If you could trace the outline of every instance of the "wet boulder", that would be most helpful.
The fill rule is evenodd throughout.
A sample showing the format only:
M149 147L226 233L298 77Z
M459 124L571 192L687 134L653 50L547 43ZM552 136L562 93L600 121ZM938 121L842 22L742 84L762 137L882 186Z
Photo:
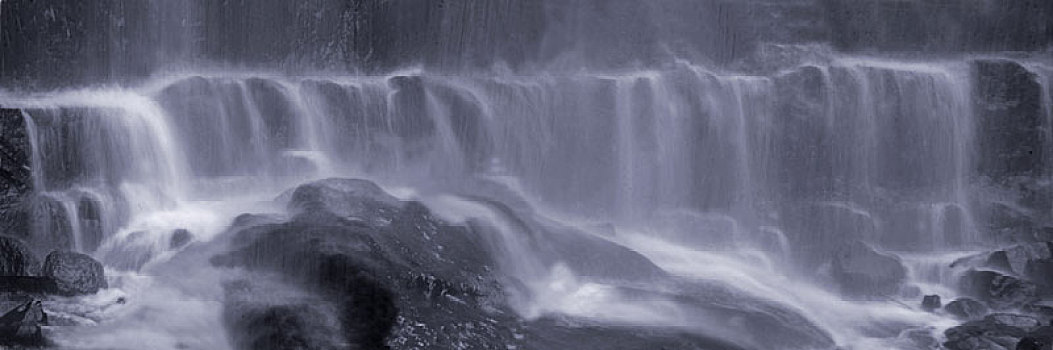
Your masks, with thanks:
M898 292L906 277L906 270L899 258L893 255L878 252L863 242L856 241L840 247L831 262L831 274L834 280L839 286L844 295L856 297L871 297L892 295Z
M46 342L40 326L47 325L47 316L43 309L40 301L33 300L18 306L1 316L0 317L0 345L13 346L43 346Z
M1038 286L1031 282L993 271L971 270L965 273L960 280L960 290L964 293L988 304L992 309L999 310L1019 307L1038 299Z
M989 311L988 307L983 303L974 299L968 298L960 298L948 303L944 308L946 312L960 319L978 319L986 315Z
M70 296L88 294L92 294L107 286L102 264L88 256L83 254L65 251L55 251L47 256L44 264L43 275L51 280L54 284L52 292L56 294Z
M931 312L935 310L940 308L942 305L939 295L924 295L921 305L924 310Z

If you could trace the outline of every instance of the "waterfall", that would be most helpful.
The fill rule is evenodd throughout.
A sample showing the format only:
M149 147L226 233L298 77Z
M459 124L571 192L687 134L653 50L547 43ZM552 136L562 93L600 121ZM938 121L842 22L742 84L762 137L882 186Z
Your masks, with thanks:
M495 276L501 295L482 308L491 325L462 332L521 340L532 332L554 334L545 346L570 346L573 329L614 329L631 339L713 341L705 346L737 348L896 348L914 331L938 335L956 322L948 314L923 312L916 304L921 295L959 296L957 262L1010 243L1046 241L1053 216L1049 175L1053 169L1053 65L1049 58L1051 5L1031 0L1002 5L986 2L940 6L921 1L764 0L384 1L167 1L75 3L9 0L0 5L0 107L24 121L26 164L0 164L0 218L10 222L35 253L72 249L102 261L115 286L96 295L63 301L73 310L98 306L104 298L144 296L138 310L158 310L194 320L181 327L150 313L97 312L84 318L115 335L110 337L79 329L58 332L61 346L125 347L144 333L164 339L161 348L228 348L237 345L221 300L276 305L292 300L324 311L329 326L349 322L334 312L349 293L224 265L221 257L243 247L256 231L297 226L308 215L285 207L302 185L329 178L367 179L392 195L392 212L427 211L414 228L449 225L483 237L472 242L495 264L464 267ZM838 272L854 263L901 279L861 297ZM258 278L281 293L230 297L240 280ZM352 215L325 224L350 231L406 217L360 218ZM444 245L430 234L419 252L384 251L375 255L444 257ZM30 169L26 193L7 189L12 165ZM429 269L410 258L392 258L392 265ZM404 332L419 322L395 311ZM398 304L418 296L393 293ZM471 306L466 297L449 295L448 299ZM440 320L461 328L461 318Z

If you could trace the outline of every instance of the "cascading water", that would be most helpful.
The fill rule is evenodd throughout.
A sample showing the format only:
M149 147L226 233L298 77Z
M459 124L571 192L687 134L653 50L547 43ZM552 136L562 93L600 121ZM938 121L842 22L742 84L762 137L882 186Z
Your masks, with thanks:
M504 2L444 5L356 1L340 5L322 0L293 6L268 2L242 16L228 12L251 5L187 2L112 5L129 20L108 35L121 38L160 37L153 45L134 40L108 43L112 62L134 61L153 74L110 85L77 86L46 92L33 85L30 62L16 55L2 71L26 69L0 91L0 105L23 118L31 155L30 234L23 235L33 250L67 249L89 254L105 264L111 287L94 295L52 303L47 310L82 325L51 332L60 348L246 349L228 312L232 305L307 300L320 309L340 298L244 267L227 268L215 258L246 244L242 213L270 213L259 228L301 224L305 214L282 206L302 200L302 183L332 177L369 178L400 198L382 203L417 200L427 206L437 219L486 235L478 244L496 263L477 267L494 274L517 323L510 347L569 347L598 341L602 336L563 339L556 329L533 344L529 329L554 318L563 329L597 327L633 335L658 326L689 335L682 348L807 349L925 348L912 343L919 332L942 342L942 331L957 323L948 314L926 312L916 305L924 293L956 298L961 271L950 264L1015 238L998 237L996 208L1008 207L1045 220L1053 213L1016 208L1004 179L1045 176L1053 162L1043 159L1053 153L1053 72L1048 55L922 57L842 52L849 37L834 35L832 47L818 43L807 19L840 8L837 1L769 3L588 1L530 5ZM38 22L49 28L80 28L54 18L67 4L36 13L31 5L4 3L5 30L15 33ZM1037 89L1024 100L990 71L1014 69ZM259 277L275 294L231 297L235 280ZM1040 135L988 126L1006 109L1017 115L1036 114L1013 122L1045 131ZM372 227L394 226L386 211L371 218L353 204L346 219ZM859 270L901 279L870 285L843 276ZM622 44L609 37L615 18L637 34ZM385 344L397 348L428 347L400 342L411 337L398 328ZM255 17L286 9L294 13L268 26ZM277 44L242 37L253 29L276 36ZM323 60L323 74L287 68ZM437 28L440 46L410 29ZM536 43L537 52L521 52L508 38ZM421 55L420 68L392 70L409 66L399 55ZM289 49L302 48L272 66L266 60ZM509 27L488 34L467 24L492 28L505 19ZM445 244L435 250L399 254L443 257ZM531 35L533 16L543 16L545 29ZM123 56L138 49L152 54L140 61ZM1018 155L1016 142L1029 142L1030 153ZM702 23L683 20L691 14L716 20ZM316 328L352 321L336 316ZM433 344L429 346L468 348L482 344ZM413 5L436 11L418 16ZM830 27L852 25L826 18ZM96 80L89 72L70 79ZM127 75L114 65L110 76Z

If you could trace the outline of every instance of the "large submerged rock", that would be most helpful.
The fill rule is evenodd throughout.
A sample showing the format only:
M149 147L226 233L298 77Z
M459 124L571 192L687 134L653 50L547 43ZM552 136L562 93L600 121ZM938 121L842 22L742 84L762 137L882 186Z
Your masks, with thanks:
M669 288L650 291L639 289L672 279L640 254L596 236L529 217L527 210L480 198L464 199L490 211L491 217L501 217L508 231L496 232L498 225L473 219L462 225L441 220L420 202L398 200L366 180L328 179L303 185L279 197L287 202L291 216L285 219L255 215L239 215L232 228L232 251L212 258L213 265L244 268L250 274L242 281L227 283L224 317L238 349L298 348L334 348L344 347L357 348L530 348L546 346L600 349L613 344L665 344L672 348L739 348L714 338L640 326L625 327L553 326L564 321L549 319L523 320L513 309L510 294L531 290L519 276L508 272L510 260L498 246L506 233L525 240L523 247L545 264L560 264L580 278L626 285L622 292L642 298L674 298L664 294L677 287L687 296L688 287L668 283ZM680 299L700 312L718 312L722 319L738 319L745 327L766 329L774 336L757 338L768 344L772 338L794 338L795 348L821 348L832 344L830 337L798 315L761 301L747 300L730 291L715 293L716 288L707 288L695 300L685 296Z

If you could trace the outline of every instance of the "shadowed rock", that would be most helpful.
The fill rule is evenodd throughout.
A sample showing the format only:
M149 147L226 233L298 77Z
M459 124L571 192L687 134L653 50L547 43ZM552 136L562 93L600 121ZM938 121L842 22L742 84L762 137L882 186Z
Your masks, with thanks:
M41 346L46 345L46 341L42 333L41 326L47 325L47 316L44 312L40 302L35 300L21 305L9 311L0 318L0 345L17 346Z

